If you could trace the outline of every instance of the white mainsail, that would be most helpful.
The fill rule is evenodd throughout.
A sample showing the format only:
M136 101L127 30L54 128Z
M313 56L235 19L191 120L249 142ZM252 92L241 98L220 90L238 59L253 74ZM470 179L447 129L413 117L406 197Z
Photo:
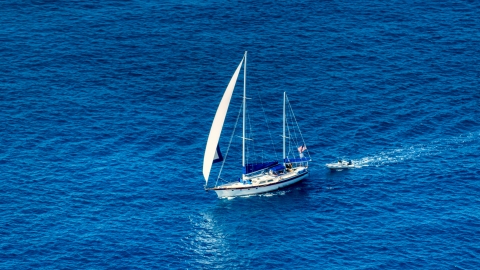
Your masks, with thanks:
M207 184L208 184L208 180L213 161L216 154L217 147L225 119L228 109L232 95L244 58L242 60L238 66L227 87L218 108L212 124L207 143L204 156L203 170L203 174Z

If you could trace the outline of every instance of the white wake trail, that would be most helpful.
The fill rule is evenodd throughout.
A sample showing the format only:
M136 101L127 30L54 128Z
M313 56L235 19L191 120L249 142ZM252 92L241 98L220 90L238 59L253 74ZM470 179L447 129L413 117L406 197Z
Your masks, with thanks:
M428 144L422 144L404 147L402 148L387 150L358 159L354 160L353 161L356 167L375 166L382 166L391 164L395 164L407 161L415 160L421 158L431 156L438 155L446 151L460 148L468 144L476 141L480 139L480 132L476 132L474 133L470 133L451 138L447 138L433 141Z

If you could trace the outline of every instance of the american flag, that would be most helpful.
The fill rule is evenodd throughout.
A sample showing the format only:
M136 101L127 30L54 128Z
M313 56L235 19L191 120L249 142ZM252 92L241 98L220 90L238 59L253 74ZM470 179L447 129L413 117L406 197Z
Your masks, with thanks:
M304 144L298 147L299 154L300 153L301 153L307 149L308 148L304 145L306 144Z

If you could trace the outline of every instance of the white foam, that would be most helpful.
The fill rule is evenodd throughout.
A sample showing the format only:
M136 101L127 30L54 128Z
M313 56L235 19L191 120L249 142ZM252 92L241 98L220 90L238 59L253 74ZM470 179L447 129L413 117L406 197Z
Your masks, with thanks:
M480 131L475 133L470 133L463 135L433 141L428 144L422 144L404 147L402 148L387 150L362 158L353 161L356 168L359 168L367 166L383 166L391 164L395 164L416 159L423 157L442 154L442 152L462 147L463 144L472 142L478 140L480 137Z
M267 192L268 193L253 194L238 196L223 197L220 199L226 199L231 200L238 197L241 198L247 198L256 196L271 197L271 196L284 195L288 192L290 191L286 190L279 190L281 191Z

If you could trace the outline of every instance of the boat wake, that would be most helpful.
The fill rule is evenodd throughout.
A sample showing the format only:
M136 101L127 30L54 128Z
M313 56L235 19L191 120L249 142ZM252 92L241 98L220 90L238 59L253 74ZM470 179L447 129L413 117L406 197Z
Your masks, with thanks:
M279 196L284 195L289 191L283 190L281 191L272 192L260 194L258 196L270 197L275 196Z
M292 190L276 190L278 191L262 193L258 194L252 194L248 195L240 196L224 197L223 199L226 199L231 200L237 198L241 198L260 197L267 197L278 196L282 196L290 192Z
M431 156L439 155L446 151L457 149L465 146L480 139L480 132L474 132L476 133L471 133L452 138L448 138L434 141L428 144L422 144L410 146L402 148L382 151L378 153L354 160L355 167L358 168L369 166L374 166L378 167L392 164L396 164L421 158Z

